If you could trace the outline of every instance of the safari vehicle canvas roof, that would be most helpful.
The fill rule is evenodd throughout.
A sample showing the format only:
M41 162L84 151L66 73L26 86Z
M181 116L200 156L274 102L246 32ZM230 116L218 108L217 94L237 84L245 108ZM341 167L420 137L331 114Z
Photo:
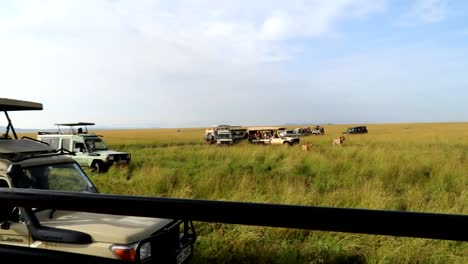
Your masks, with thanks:
M61 126L82 126L95 125L95 123L87 122L79 122L75 123L58 123L54 125Z
M49 146L45 144L36 142L29 140L25 140L19 139L21 140L1 140L0 143L0 155L3 154L25 153L32 152L51 152L55 150Z
M248 129L249 131L262 130L281 130L286 128L283 127L249 127Z
M43 110L43 105L40 103L35 102L18 100L6 98L0 98L0 111L14 111L35 110Z
M42 110L44 106L40 103L28 101L18 100L6 98L0 98L0 111L4 112L8 123L6 127L6 131L0 139L9 139L9 135L10 129L13 134L14 138L17 139L17 135L10 118L8 114L9 111L14 111L37 110Z

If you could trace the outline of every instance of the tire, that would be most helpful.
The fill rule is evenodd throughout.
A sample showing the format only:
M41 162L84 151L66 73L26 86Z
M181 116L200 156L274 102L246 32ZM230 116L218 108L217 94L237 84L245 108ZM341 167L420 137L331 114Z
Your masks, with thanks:
M91 170L94 172L99 174L100 173L105 172L104 164L103 162L98 160L98 161L93 162L92 167L91 165Z

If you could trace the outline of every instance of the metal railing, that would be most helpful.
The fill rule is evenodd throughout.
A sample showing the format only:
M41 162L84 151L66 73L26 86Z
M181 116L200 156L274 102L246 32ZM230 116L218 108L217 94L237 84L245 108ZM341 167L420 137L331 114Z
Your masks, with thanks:
M87 193L80 193L25 189L14 189L0 188L0 208L22 207L29 208L52 208L63 210L88 212L176 219L189 219L194 221L291 228L382 235L437 239L461 241L468 241L468 215L413 212L361 209L308 206L239 202L183 199Z

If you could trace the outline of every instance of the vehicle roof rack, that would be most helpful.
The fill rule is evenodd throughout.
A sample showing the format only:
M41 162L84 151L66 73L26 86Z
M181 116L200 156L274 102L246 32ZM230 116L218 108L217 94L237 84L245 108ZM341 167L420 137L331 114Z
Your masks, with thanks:
M58 132L56 133L39 132L40 135L55 134L74 134L72 135L79 134L88 134L88 130L87 126L91 126L96 124L95 123L89 122L77 122L73 123L57 123L53 125L59 126L58 127ZM69 127L69 131L68 133L64 132L62 132L61 127L62 126ZM77 131L75 131L74 127L79 126L84 127L84 132L81 127L80 129L79 127Z

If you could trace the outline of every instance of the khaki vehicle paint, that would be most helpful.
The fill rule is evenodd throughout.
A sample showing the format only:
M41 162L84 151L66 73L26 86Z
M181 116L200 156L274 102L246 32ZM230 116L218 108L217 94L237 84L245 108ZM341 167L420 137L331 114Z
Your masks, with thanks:
M56 256L67 256L67 262L72 263L76 260L82 263L175 263L179 264L188 262L193 254L193 245L196 239L195 231L192 222L188 220L182 220L114 215L56 210L52 208L0 208L0 256L11 256L23 260L47 261ZM43 142L29 138L18 139L7 112L25 110L42 110L42 105L37 103L0 98L0 111L4 111L8 121L6 132L0 139L0 188L27 188L62 191L98 193L98 191L84 171L75 160L67 156L71 153L62 150L58 151ZM15 138L9 136L10 130ZM68 252L74 255L62 255ZM42 250L40 254L35 252Z

